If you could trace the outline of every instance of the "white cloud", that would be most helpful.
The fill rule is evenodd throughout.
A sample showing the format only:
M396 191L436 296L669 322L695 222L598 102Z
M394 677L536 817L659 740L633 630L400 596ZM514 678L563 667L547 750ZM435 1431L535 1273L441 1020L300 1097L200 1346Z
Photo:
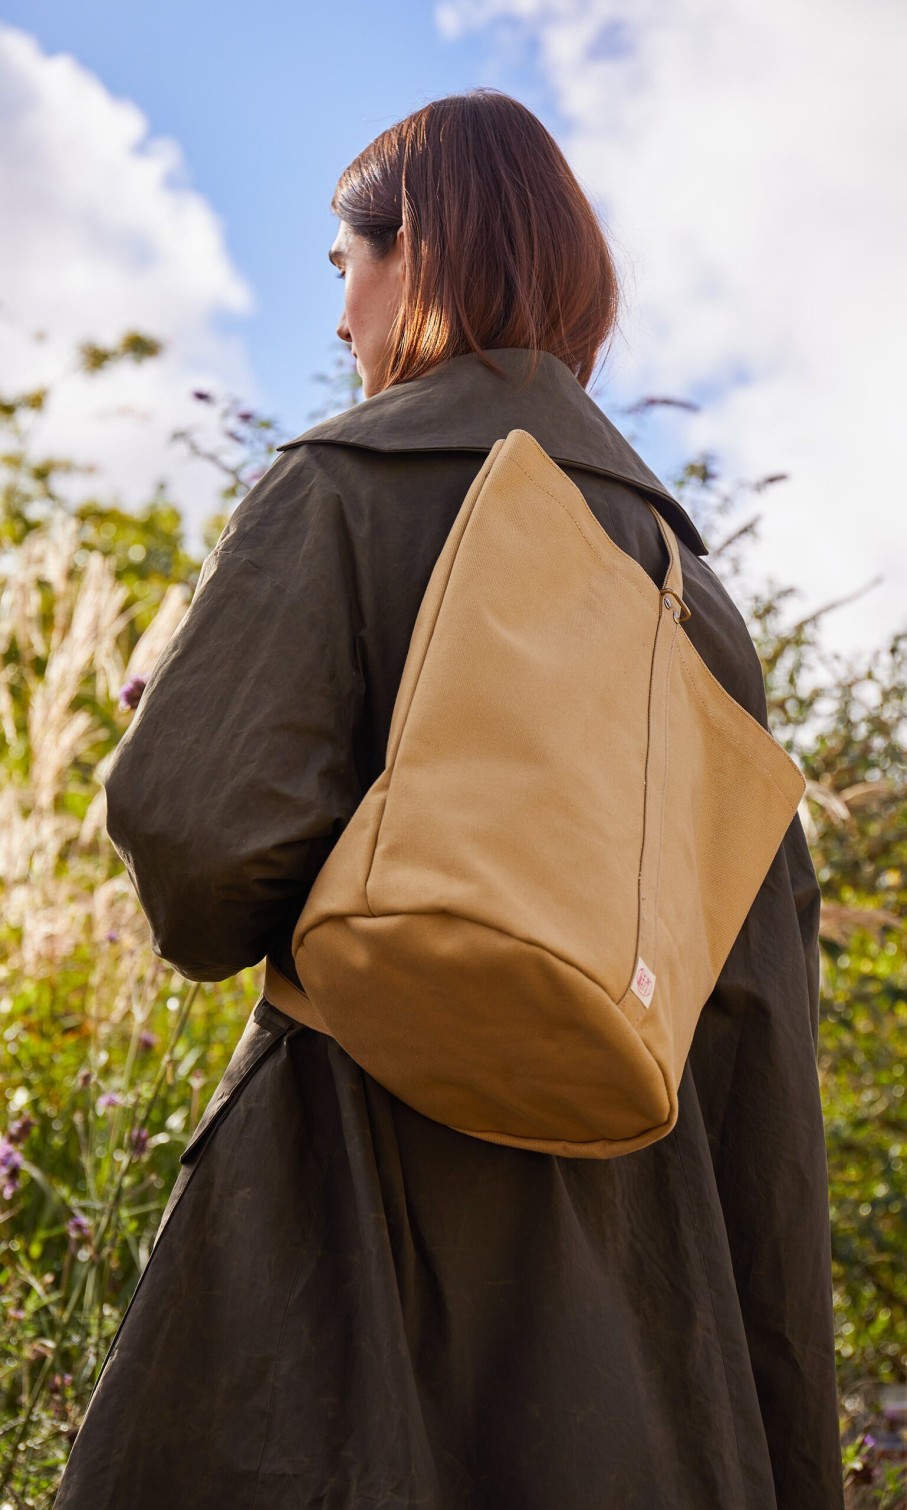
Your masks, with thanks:
M884 583L824 619L824 640L831 649L871 648L907 623L902 581L907 563L907 468L904 455L903 333L907 330L907 174L907 100L902 79L907 19L897 0L862 7L840 0L632 0L446 0L435 8L439 28L450 40L483 27L513 66L515 37L524 41L522 67L536 66L557 108L557 137L613 236L631 310L596 395L607 411L649 393L704 400L699 415L670 414L670 448L651 431L638 444L661 476L701 447L716 452L730 478L788 472L789 481L769 490L744 514L762 510L761 540L750 554L757 577L766 571L804 590L796 611L807 612L882 575ZM519 82L494 81L521 98Z
M32 431L36 447L98 464L97 491L133 508L147 502L159 478L166 478L186 517L191 542L199 547L198 527L205 516L223 506L217 495L221 481L211 467L167 443L171 430L191 423L208 445L215 439L213 411L191 399L193 388L229 388L254 405L258 398L241 339L217 329L222 315L246 315L254 308L252 291L230 261L221 221L203 195L189 186L180 146L171 139L148 137L149 122L133 102L115 97L70 54L46 55L27 32L0 25L0 204L0 387L9 394L46 381L52 385L51 403ZM72 372L76 344L84 339L112 345L130 328L164 340L166 353L139 366L123 363L89 380ZM72 497L85 496L86 482L69 487ZM53 380L68 371L57 393Z

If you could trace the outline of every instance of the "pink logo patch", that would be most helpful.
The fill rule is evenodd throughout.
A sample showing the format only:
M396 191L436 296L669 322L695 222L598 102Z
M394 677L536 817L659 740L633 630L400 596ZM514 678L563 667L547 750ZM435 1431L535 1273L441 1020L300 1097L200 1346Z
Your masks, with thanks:
M651 1001L655 986L655 976L640 956L637 961L634 977L631 987L632 991L643 1003L647 1008Z

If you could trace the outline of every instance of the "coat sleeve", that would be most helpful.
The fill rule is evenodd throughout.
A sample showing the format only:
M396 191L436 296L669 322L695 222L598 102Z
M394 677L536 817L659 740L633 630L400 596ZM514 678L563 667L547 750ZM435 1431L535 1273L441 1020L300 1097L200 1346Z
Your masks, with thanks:
M190 607L157 663L105 777L108 834L128 871L150 925L154 952L191 980L219 981L259 962L294 921L327 854L361 798L354 749L364 690L358 638L361 627L354 554L340 497L305 447L282 455L236 508L213 551L206 557Z
M792 821L698 1025L690 1058L710 1145L740 1305L775 1480L778 1510L841 1510L843 1495L835 1358L828 1171L818 1066L820 889L799 812Z

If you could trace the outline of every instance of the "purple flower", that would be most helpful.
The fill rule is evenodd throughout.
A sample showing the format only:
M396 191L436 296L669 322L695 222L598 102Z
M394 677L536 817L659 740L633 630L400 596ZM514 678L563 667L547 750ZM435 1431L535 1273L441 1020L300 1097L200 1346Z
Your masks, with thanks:
M0 1139L0 1172L7 1174L15 1174L22 1165L22 1156L9 1138L5 1136Z
M11 1320L23 1320L25 1317L25 1310L19 1307L13 1307L8 1310L8 1315Z
M12 1142L5 1135L0 1141L0 1172L3 1176L2 1195L4 1200L11 1200L16 1193L19 1183L19 1174L22 1164L22 1156Z
M192 397L199 401L208 402L208 403L213 402L213 397L208 391L202 390L192 390Z
M75 1211L67 1224L67 1235L76 1242L89 1238L91 1233L90 1223L82 1213Z
M865 1433L863 1437L863 1445L867 1447L872 1447L876 1445L876 1438L870 1433Z
M237 412L236 417L240 422L250 422L254 417L254 412L250 410L242 410Z
M9 1126L7 1136L8 1141L13 1144L19 1144L24 1143L31 1131L36 1125L36 1121L30 1114L26 1112Z
M111 930L106 933L105 938L107 942L114 943L118 941L119 937L118 931Z
M130 1141L137 1157L141 1157L144 1153L147 1147L149 1135L147 1127L139 1126L132 1129L130 1136Z
M123 1099L117 1092L105 1092L99 1098L97 1104L97 1109L99 1110L123 1105Z
M135 709L138 705L147 682L147 678L140 675L132 675L120 689L119 694L119 705L123 708Z
M92 1077L92 1073L90 1069L86 1068L79 1073L77 1080L78 1087L85 1088L91 1083Z
M152 1048L158 1043L158 1037L154 1032L148 1029L143 1029L138 1038L138 1045L139 1049L144 1051Z

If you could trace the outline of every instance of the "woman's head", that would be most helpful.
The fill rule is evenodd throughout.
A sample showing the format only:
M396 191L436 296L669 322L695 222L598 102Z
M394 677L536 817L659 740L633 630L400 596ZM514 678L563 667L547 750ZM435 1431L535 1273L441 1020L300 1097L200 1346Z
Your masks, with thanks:
M420 376L451 357L501 346L553 352L587 387L598 356L616 327L620 298L614 263L599 220L554 138L525 105L495 90L483 88L433 101L379 135L340 176L330 207L341 223L330 256L345 272L346 304L337 332L356 351L366 397Z

